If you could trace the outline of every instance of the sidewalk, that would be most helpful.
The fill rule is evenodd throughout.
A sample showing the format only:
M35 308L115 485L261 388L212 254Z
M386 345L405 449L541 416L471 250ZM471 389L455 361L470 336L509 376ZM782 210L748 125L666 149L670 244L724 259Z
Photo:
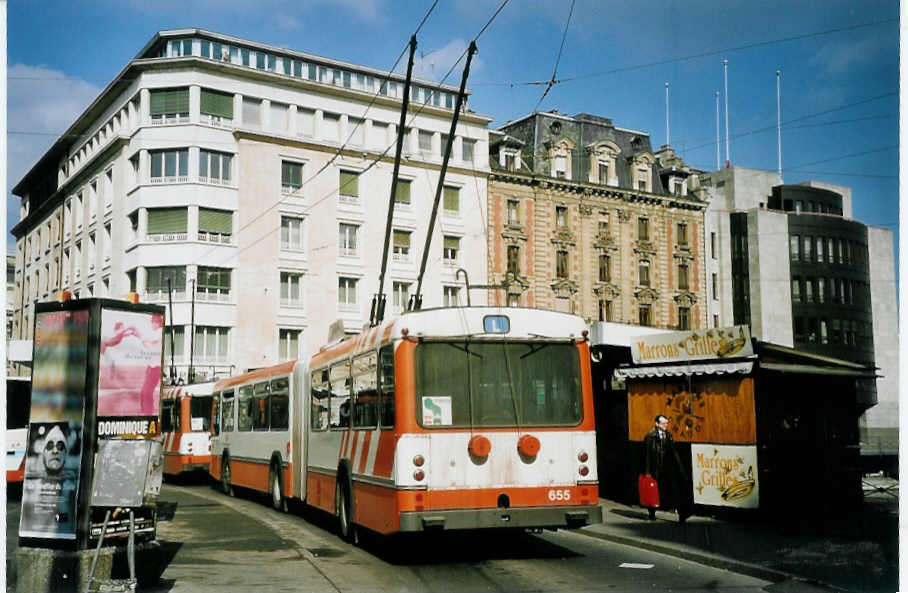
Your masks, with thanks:
M897 482L894 490L881 490L893 485L881 477L865 488L865 501L862 509L852 514L828 517L825 522L775 522L748 516L732 519L693 516L682 526L675 513L658 511L656 521L649 521L647 510L601 499L604 524L587 527L580 532L593 537L647 549L776 582L778 591L799 590L896 591L898 583L898 509ZM794 589L782 584L801 580Z

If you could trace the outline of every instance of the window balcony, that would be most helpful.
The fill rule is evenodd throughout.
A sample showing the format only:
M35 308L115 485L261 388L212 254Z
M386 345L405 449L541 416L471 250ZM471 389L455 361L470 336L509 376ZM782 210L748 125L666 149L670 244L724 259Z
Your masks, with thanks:
M186 241L189 235L185 232L181 232L179 233L164 233L150 234L146 235L146 240L150 242L173 242Z
M224 244L232 244L232 235L230 234L214 233L212 232L198 231L198 240L206 242Z
M225 303L230 301L230 295L229 291L196 291L196 301L219 302Z
M169 297L167 290L156 290L154 291L146 291L142 299L147 302L166 302L169 300L179 301L177 300L186 300L186 290L172 290Z
M282 193L291 197L302 197L302 186L285 185L282 185Z
M234 129L234 123L233 119L204 113L200 115L200 123L207 125L229 129Z
M346 195L340 194L339 196L339 200L341 203L348 204L356 205L360 204L360 200L359 196L350 195Z
M204 177L200 176L198 179L199 183L203 183L207 184L216 185L231 186L231 179L223 179L216 177Z
M282 308L297 309L301 309L305 307L301 299L280 298L280 305Z
M151 120L151 125L162 125L185 124L189 123L189 113L175 113L173 114L152 115Z
M341 246L339 249L339 255L343 257L358 257L359 253L357 248L353 247L348 247Z
M410 262L410 256L409 251L401 252L395 251L392 255L392 260L398 262Z
M149 183L154 184L165 184L184 183L188 183L189 179L188 175L184 176L170 176L152 177L149 179Z

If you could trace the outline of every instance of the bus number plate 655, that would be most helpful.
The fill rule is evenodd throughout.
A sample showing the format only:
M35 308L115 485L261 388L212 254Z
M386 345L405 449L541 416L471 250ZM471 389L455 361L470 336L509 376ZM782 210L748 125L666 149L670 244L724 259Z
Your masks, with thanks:
M562 490L560 489L550 489L548 492L548 499L551 501L565 501L570 500L571 495L571 491L567 489Z

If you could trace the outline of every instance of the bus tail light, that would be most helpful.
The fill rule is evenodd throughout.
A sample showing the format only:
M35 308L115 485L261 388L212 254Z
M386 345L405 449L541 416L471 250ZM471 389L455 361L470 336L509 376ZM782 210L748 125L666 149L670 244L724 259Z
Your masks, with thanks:
M421 455L415 455L413 459L413 463L415 466L420 467L424 465L425 461L424 457Z
M418 469L414 471L413 476L416 481L421 481L425 478L425 474L423 470L422 469Z
M491 449L491 443L487 437L480 435L475 435L470 440L468 446L469 453L475 457L482 458L488 457Z
M589 468L585 465L581 465L579 469L579 474L584 477L588 475L589 473Z
M520 454L527 457L535 457L539 452L541 445L539 439L532 435L524 434L518 441L517 447Z
M582 463L584 463L588 461L589 457L588 453L585 451L581 451L578 455L578 460Z

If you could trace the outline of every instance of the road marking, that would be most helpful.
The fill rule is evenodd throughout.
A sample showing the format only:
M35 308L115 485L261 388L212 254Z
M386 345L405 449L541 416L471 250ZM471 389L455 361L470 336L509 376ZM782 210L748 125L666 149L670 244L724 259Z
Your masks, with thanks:
M643 569L650 569L654 567L654 564L634 563L623 563L619 565L620 568Z

